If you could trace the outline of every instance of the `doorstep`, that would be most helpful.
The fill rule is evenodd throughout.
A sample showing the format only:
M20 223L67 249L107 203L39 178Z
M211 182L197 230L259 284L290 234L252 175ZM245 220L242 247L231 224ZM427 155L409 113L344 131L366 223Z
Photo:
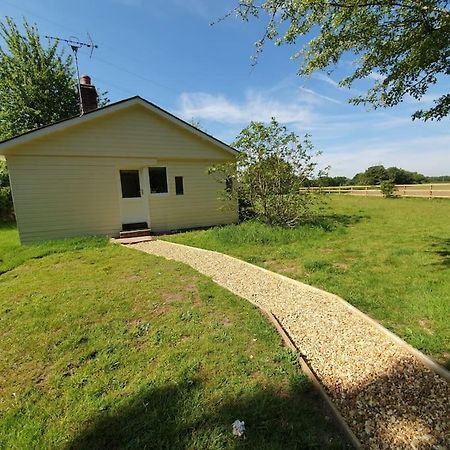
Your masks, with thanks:
M149 236L148 235L144 236L139 236L119 238L113 238L110 240L114 243L127 245L130 244L134 244L138 243L152 241L157 239L153 236Z

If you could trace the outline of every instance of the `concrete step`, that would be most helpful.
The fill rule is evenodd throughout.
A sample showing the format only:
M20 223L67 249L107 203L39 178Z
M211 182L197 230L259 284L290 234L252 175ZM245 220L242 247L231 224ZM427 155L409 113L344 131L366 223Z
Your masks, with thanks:
M122 231L119 234L119 239L128 238L138 237L149 236L151 235L151 230L149 229L136 229L138 230Z
M143 236L141 237L120 238L114 239L113 237L111 240L112 243L127 245L138 244L136 243L147 242L152 241L157 239L153 236Z

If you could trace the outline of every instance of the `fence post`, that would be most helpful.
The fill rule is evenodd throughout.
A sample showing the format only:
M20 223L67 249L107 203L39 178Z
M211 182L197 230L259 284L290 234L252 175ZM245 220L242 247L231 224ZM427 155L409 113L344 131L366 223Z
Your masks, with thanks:
M403 196L406 196L406 185L404 185L403 188Z
M365 186L365 196L368 196L368 186Z

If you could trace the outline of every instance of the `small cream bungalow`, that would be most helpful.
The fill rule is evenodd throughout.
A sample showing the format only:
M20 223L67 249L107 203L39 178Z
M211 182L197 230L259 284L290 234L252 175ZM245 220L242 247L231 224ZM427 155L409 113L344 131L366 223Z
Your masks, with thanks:
M237 153L234 149L138 96L127 99L16 137L0 143L0 155L5 155L10 175L17 223L22 243L30 243L43 240L85 235L101 235L118 236L121 231L145 227L155 232L232 223L237 220L237 205L225 208L219 194L223 186L207 170L213 165L234 159Z

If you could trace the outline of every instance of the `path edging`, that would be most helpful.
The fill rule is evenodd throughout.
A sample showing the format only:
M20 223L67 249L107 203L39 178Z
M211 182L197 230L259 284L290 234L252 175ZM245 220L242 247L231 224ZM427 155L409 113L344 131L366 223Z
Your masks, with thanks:
M338 425L349 441L355 449L362 449L362 444L353 432L344 418L329 396L312 369L307 362L278 319L273 313L262 308L258 305L254 305L262 311L273 325L281 336L286 346L296 353L302 370L319 393L334 417Z

